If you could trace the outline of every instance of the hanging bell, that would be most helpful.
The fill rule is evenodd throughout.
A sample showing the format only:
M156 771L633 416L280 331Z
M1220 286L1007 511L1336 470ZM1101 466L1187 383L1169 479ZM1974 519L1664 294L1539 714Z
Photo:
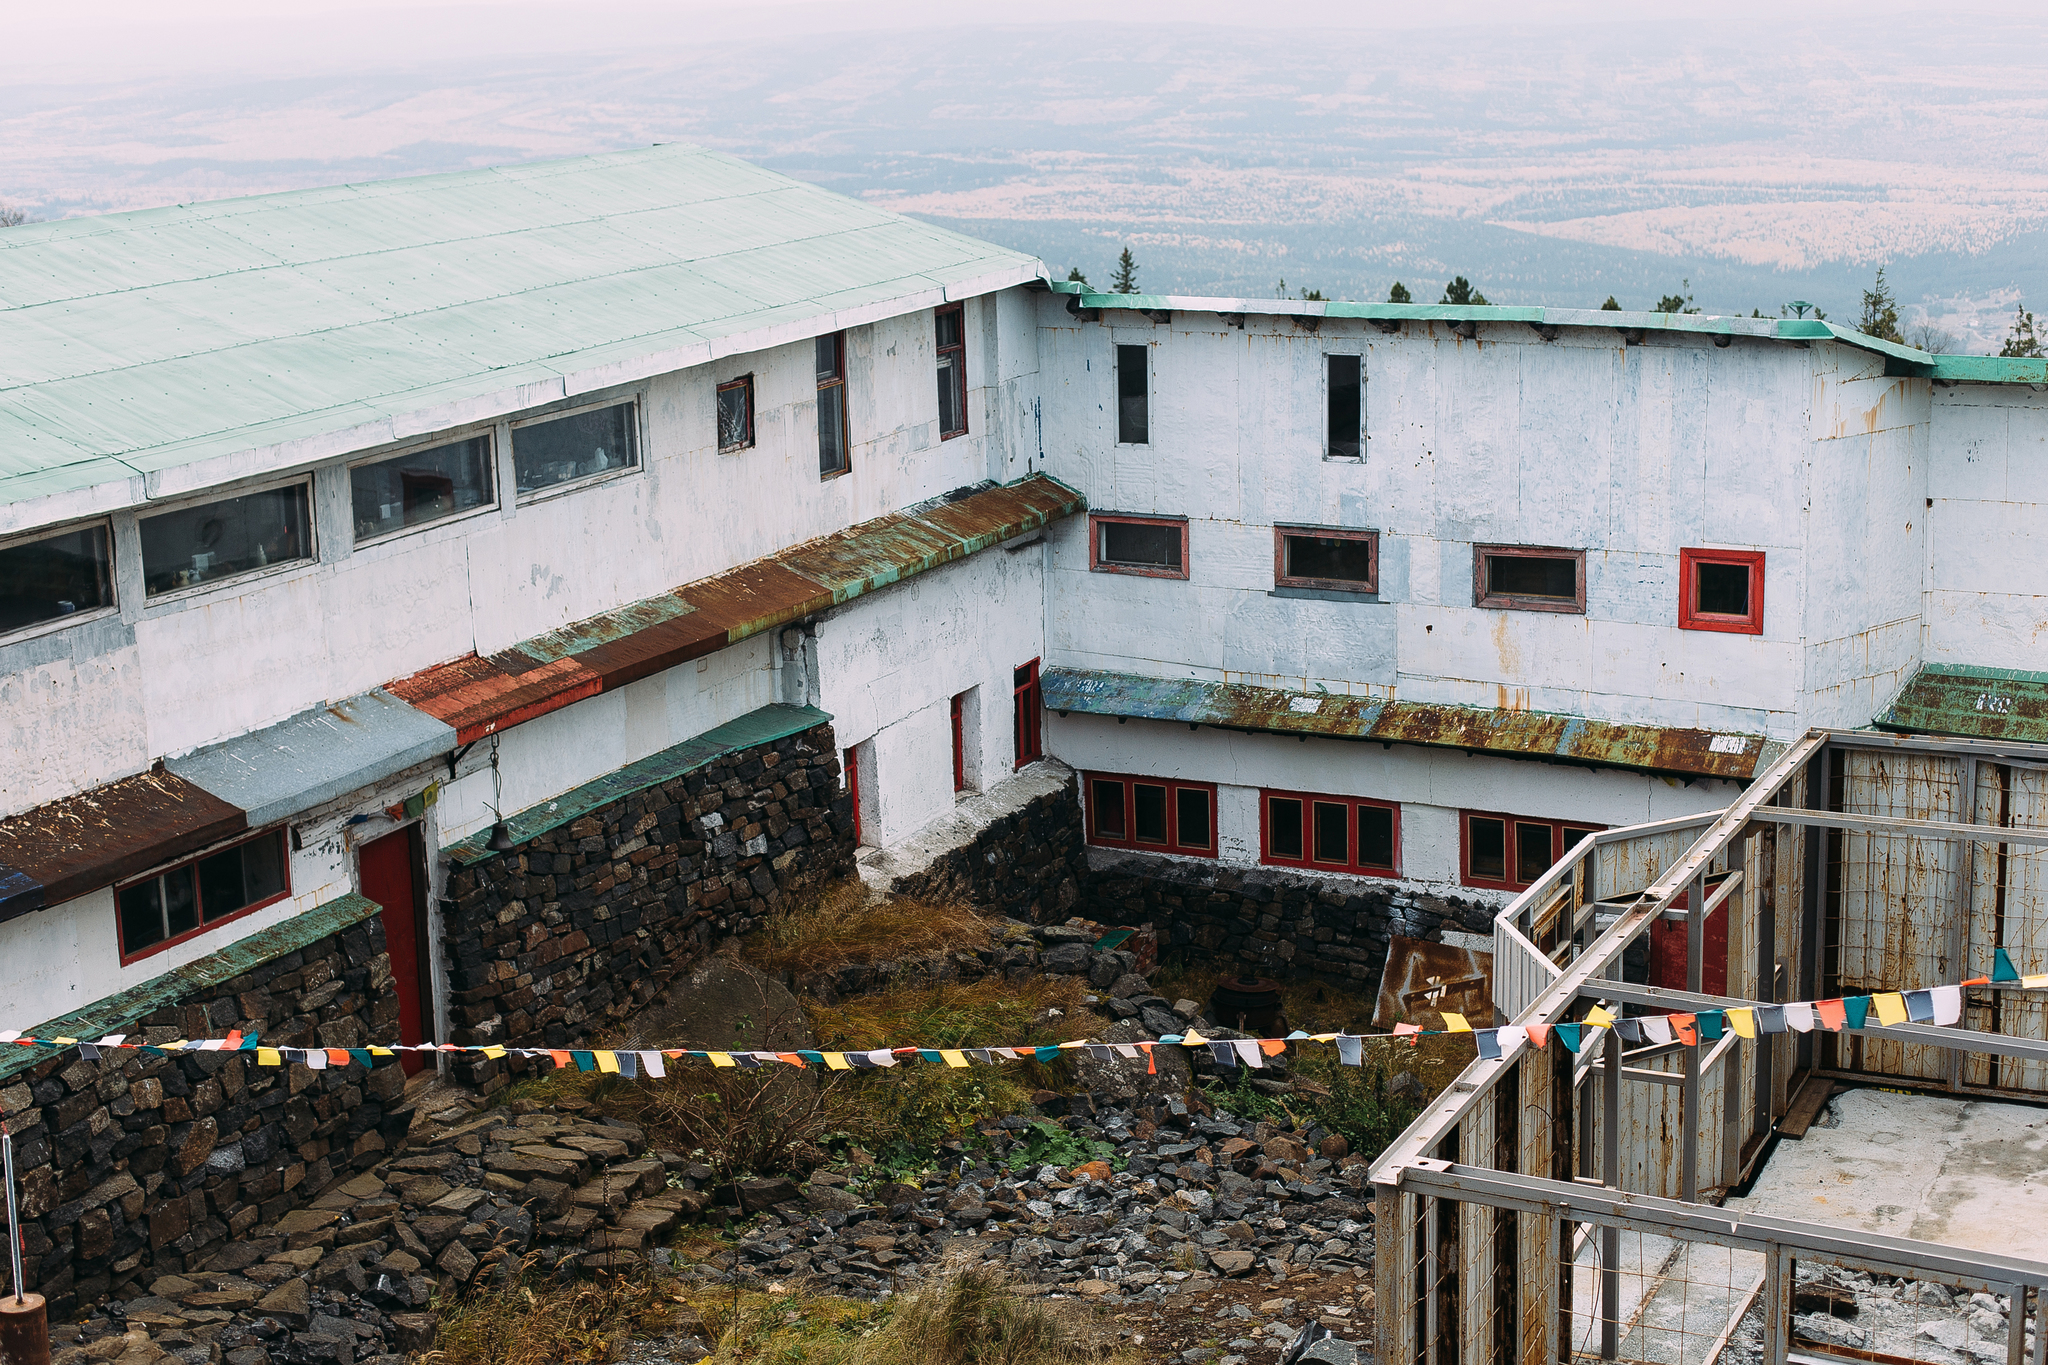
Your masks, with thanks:
M506 852L516 847L516 842L506 821L499 820L492 826L486 847L495 852Z

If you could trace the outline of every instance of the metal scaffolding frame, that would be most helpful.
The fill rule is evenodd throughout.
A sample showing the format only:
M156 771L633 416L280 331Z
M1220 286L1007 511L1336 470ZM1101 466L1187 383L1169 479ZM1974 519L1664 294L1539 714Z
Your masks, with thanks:
M2008 1365L2024 1362L2030 1308L2048 1288L2048 1263L1720 1208L1711 1199L1755 1173L1798 1080L1854 1074L1969 1093L2048 1100L2048 1040L2004 1030L1998 989L1973 987L1979 994L1956 1026L1909 1023L1707 1042L1625 1048L1616 1030L1589 1034L1582 1053L1504 1033L1500 1056L1472 1063L1373 1164L1379 1258L1376 1306L1380 1359L1423 1365L1539 1365L1581 1357L1712 1365L1746 1314L1761 1305L1763 1360L1825 1354L1793 1336L1796 1265L1810 1261L2005 1297ZM1941 979L1889 981L1886 990L1949 984L1978 974L1960 970L1983 893L1991 889L1996 946L2048 962L2048 878L2015 878L2011 862L2048 847L2048 824L2014 824L2010 796L2018 781L2048 809L2048 746L1817 729L1789 748L1722 812L1601 832L1586 838L1496 917L1495 998L1504 1024L1573 1023L1595 1004L1647 1012L1752 1008L1864 992L1823 989L1842 980L1846 935L1880 938L1915 903L1941 908L1941 925L1917 924L1913 950L1954 970ZM1684 926L1685 988L1625 980L1625 955L1660 923ZM1646 1319L1675 1291L1698 1290L1720 1315L1715 1334L1683 1325L1658 1347ZM1711 1247L1763 1261L1746 1295L1732 1260L1714 1263L1726 1286L1688 1280ZM1719 911L1726 928L1726 991L1707 992L1707 924ZM1965 1058L2010 1059L2020 1082L1987 1086L1969 1081ZM1666 1260L1624 1271L1620 1242L1629 1233ZM1996 770L1996 821L1978 819L1981 776ZM1641 1282L1633 1310L1624 1311L1623 1274ZM2048 1365L2048 1330L2035 1339L2034 1365Z

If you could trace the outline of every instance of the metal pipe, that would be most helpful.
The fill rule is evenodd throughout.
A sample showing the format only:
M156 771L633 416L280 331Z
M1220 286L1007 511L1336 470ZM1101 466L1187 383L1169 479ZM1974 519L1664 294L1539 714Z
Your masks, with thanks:
M1701 1116L1700 1093L1700 1050L1697 1046L1685 1049L1681 1107L1681 1198L1688 1202L1698 1202L1698 1129ZM1686 971L1688 989L1697 992L1703 990L1704 962L1704 931L1706 915L1706 870L1704 866L1693 884L1687 926Z
M5 1196L11 1268L11 1284L16 1305L24 1301L22 1249L16 1190L16 1176L11 1132L0 1129L0 1170L4 1170Z
M1607 1074L1604 1087L1601 1143L1603 1180L1609 1188L1620 1191L1620 1122L1621 1044L1617 1033L1610 1028L1606 1033ZM1602 1360L1616 1360L1619 1350L1620 1281L1618 1264L1620 1229L1609 1224L1602 1229L1600 1260L1601 1352Z
M1767 807L1752 815L1755 821L1820 829L1957 839L1979 843L2003 843L2036 846L2048 845L2048 829L1995 826L1860 815L1831 810L1806 811L1789 807Z
M0 1365L51 1365L46 1301L41 1295L26 1293L23 1281L22 1245L12 1135L0 1127L0 1175L4 1177L13 1298L0 1298Z
M2008 1330L2007 1365L2025 1365L2026 1307L2029 1287L2021 1282L2007 1286L2009 1323Z

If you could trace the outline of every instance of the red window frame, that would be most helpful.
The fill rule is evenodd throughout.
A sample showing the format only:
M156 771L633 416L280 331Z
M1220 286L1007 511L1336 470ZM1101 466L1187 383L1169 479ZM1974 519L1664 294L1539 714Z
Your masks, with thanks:
M1682 548L1680 552L1680 589L1679 624L1681 629L1760 635L1763 630L1763 604L1765 552L1695 548ZM1749 611L1742 615L1703 612L1698 609L1699 585L1698 570L1703 564L1744 567L1749 573Z
M967 434L969 420L967 408L968 390L966 379L964 305L956 303L936 308L935 313L935 353L940 363L937 368L938 381L942 386L950 381L959 422L958 428L941 430L941 441ZM953 318L955 341L949 344L941 344L939 323L949 315ZM941 404L941 422L945 415Z
M1474 606L1484 608L1578 614L1585 615L1587 591L1585 551L1563 547L1474 544ZM1522 595L1490 592L1488 558L1531 558L1571 560L1574 564L1575 589L1573 598Z
M953 695L950 704L950 724L953 766L953 790L957 793L967 789L964 741L963 711L966 693Z
M1043 756L1042 727L1042 693L1039 673L1040 659L1035 658L1013 669L1013 714L1014 768L1019 769Z
M1087 771L1083 777L1085 835L1088 843L1100 846L1207 858L1218 858L1216 784ZM1162 789L1164 839L1140 838L1137 832L1137 800L1139 787ZM1201 794L1208 806L1207 846L1185 843L1182 837L1181 794ZM1098 784L1116 784L1118 788L1114 818L1108 806L1098 806Z
M1294 525L1275 525L1274 530L1274 581L1276 587L1307 588L1359 593L1377 593L1380 568L1379 535L1377 531ZM1366 580L1329 579L1289 574L1287 541L1290 537L1301 538L1351 540L1365 543L1369 548L1370 572Z
M1181 580L1188 580L1190 565L1188 523L1186 518L1097 513L1091 513L1089 520L1089 566L1091 571ZM1101 555L1103 526L1115 524L1177 527L1180 537L1180 564L1178 568L1156 568L1104 560Z
M744 396L745 430L743 438L736 443L725 443L722 422L717 432L719 453L731 453L754 447L756 432L753 375L749 373L716 386L715 397L714 418L717 423L725 394L732 391L740 391Z
M1535 818L1490 811L1460 811L1460 884L1472 887L1497 890L1520 891L1533 884L1587 834L1600 832L1605 826L1584 821ZM1474 837L1472 827L1475 820L1503 822L1502 876L1497 878L1476 873L1473 868ZM1521 847L1521 829L1540 829L1547 831L1549 857L1543 868L1530 877L1522 878L1518 853Z
M858 771L859 745L852 745L843 751L843 771L846 789L850 799L854 841L857 848L862 845L861 804Z
M1261 863L1329 873L1392 878L1400 878L1401 850L1400 804L1384 800L1275 789L1261 789L1259 797ZM1360 810L1387 812L1392 818L1392 860L1387 866L1361 863ZM1319 857L1314 824L1317 806L1342 807L1346 815L1346 858L1340 862ZM1273 802L1301 802L1301 856L1290 857L1274 848Z
M116 886L114 894L116 940L120 965L126 966L210 932L291 897L291 849L286 827L278 825L206 850L198 854L175 861ZM285 887L277 893L211 920L205 917L202 891L195 865L226 852L267 838L280 840L280 863ZM186 867L193 867L194 897L200 920L195 927L173 936L154 942L132 952L127 949L121 919L120 900L123 893L135 887L161 878Z

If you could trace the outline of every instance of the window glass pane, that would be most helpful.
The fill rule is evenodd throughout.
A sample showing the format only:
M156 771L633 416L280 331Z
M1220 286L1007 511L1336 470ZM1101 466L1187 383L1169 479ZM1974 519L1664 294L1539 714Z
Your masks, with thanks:
M937 379L940 429L942 433L956 433L965 429L965 378L962 352L955 351L941 354L938 359Z
M819 388L818 393L818 430L821 473L827 474L839 472L847 466L844 409L844 383L835 383Z
M112 604L109 541L106 526L99 525L0 549L0 633Z
M1091 816L1097 837L1115 840L1126 839L1124 783L1097 779L1092 783L1090 805Z
M196 928L199 922L197 901L192 867L188 865L168 872L162 878L167 936L176 936Z
M1468 820L1468 851L1470 875L1475 878L1491 880L1504 880L1506 873L1505 840L1505 822L1498 819L1475 817Z
M717 404L718 438L721 451L743 448L752 443L751 422L751 383L744 381L720 387L717 391Z
M962 332L962 310L958 308L939 309L935 315L935 329L937 345L941 348L961 345Z
M1296 798L1271 797L1268 801L1268 828L1269 856L1299 860L1303 855L1303 802Z
M360 541L464 512L491 502L490 437L479 437L356 467L350 471L355 536Z
M144 519L139 524L146 592L153 595L220 579L269 565L307 558L311 553L306 487L304 483L173 511Z
M1540 878L1552 863L1552 828L1547 824L1518 823L1516 827L1516 880L1520 882L1532 882Z
M1568 826L1563 828L1563 851L1568 854L1575 846L1587 836L1599 832L1591 827Z
M131 954L164 938L160 879L154 879L129 887L120 892L118 899L123 951Z
M1143 444L1149 442L1148 387L1148 346L1117 346L1118 438L1119 443Z
M515 470L519 492L526 493L637 464L633 403L627 403L515 428L513 436Z
M1167 842L1166 788L1160 785L1134 784L1134 834L1137 841L1162 844Z
M210 923L286 890L282 830L201 860L197 866L201 906L204 919Z
M1177 788L1175 792L1177 841L1179 847L1206 850L1211 847L1209 794L1205 789Z
M1395 862L1394 811L1380 807L1360 805L1357 809L1359 850L1358 863L1362 866L1392 870Z
M1556 557L1488 555L1487 560L1487 590L1489 595L1546 598L1575 601L1577 592L1577 566L1574 558Z
M816 378L821 382L842 377L840 335L834 334L816 338Z
M1361 453L1361 357L1333 355L1328 357L1328 451L1331 456L1356 457Z
M1182 567L1181 543L1182 527L1176 524L1161 525L1110 521L1099 522L1101 541L1099 559L1104 563L1148 568L1178 570Z
M1750 586L1750 566L1734 564L1696 563L1694 567L1698 576L1697 610L1702 613L1745 617L1749 614Z
M1285 536L1286 564L1288 577L1365 584L1372 582L1372 543L1365 539L1290 534Z
M1314 818L1314 857L1316 861L1348 865L1350 861L1349 848L1349 806L1343 803L1317 802L1313 804Z

